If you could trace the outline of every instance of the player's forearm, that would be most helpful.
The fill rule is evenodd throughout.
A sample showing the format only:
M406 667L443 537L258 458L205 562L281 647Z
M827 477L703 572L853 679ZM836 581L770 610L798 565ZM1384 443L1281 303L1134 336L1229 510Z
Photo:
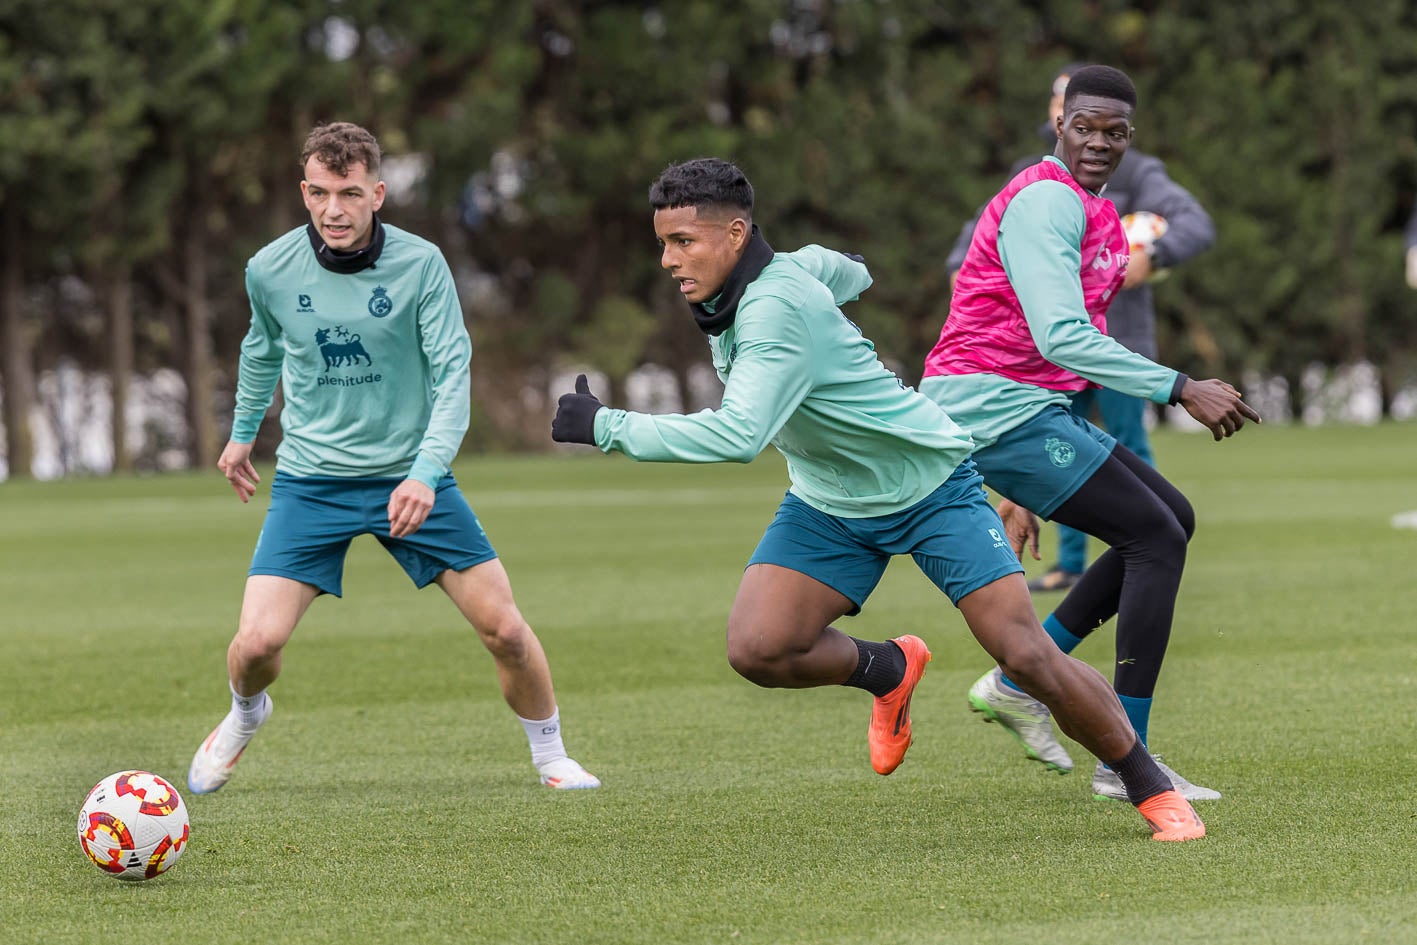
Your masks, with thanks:
M408 476L434 489L447 472L457 454L470 422L470 377L464 360L462 370L450 369L434 384L433 405L428 425L419 446L418 456Z
M595 444L605 452L620 452L638 461L692 463L751 462L765 447L772 436L742 417L736 417L723 411L706 410L690 415L654 415L604 407L595 416Z
M1129 350L1091 325L1075 319L1069 322L1055 322L1039 341L1039 350L1048 360L1094 383L1119 392L1160 403L1170 402L1177 376L1177 372Z
M276 386L279 381L283 362L281 358L264 358L248 354L243 350L239 363L231 439L240 443L248 443L254 440L273 398Z

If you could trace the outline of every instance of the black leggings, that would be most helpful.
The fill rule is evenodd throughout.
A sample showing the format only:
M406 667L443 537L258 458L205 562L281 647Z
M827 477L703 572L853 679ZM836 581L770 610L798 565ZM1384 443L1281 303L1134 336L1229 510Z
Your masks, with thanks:
M1053 613L1056 619L1074 636L1084 637L1117 615L1115 689L1119 694L1137 698L1151 698L1169 640L1176 599L1185 562L1187 543L1195 528L1194 512L1186 498L1152 467L1119 443L1101 467L1053 513L1052 520L1094 536L1111 547L1089 567Z

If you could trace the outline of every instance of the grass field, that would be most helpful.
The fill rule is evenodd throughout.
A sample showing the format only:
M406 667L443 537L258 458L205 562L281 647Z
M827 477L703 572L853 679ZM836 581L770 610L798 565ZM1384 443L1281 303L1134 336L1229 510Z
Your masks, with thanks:
M226 709L223 659L266 495L243 508L217 475L0 485L0 790L0 941L7 943L732 943L1417 943L1417 742L1416 531L1391 528L1391 515L1417 508L1417 426L1367 428L1258 428L1224 444L1172 432L1157 436L1159 463L1195 502L1200 520L1152 725L1152 746L1189 777L1227 795L1200 808L1211 834L1198 844L1157 845L1131 808L1089 799L1090 762L1063 779L1028 764L999 730L969 715L963 694L988 664L955 611L905 560L895 562L864 613L843 627L866 638L922 633L936 657L914 701L916 745L890 779L872 773L865 753L869 697L856 690L763 691L736 677L723 658L723 625L741 567L782 495L786 474L771 455L748 467L644 467L599 456L464 461L455 470L510 571L522 607L549 651L571 752L605 780L602 791L558 793L537 786L520 727L497 695L490 659L436 588L417 593L371 538L354 544L342 600L318 600L289 648L272 718L223 792L191 798L192 844L170 874L140 885L104 878L79 852L73 819L90 785L115 769L146 767L182 785L193 748ZM1110 674L1111 628L1078 652Z

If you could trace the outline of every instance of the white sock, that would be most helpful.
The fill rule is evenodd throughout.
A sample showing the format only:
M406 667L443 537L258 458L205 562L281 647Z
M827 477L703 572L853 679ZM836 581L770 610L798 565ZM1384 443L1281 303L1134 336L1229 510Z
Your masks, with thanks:
M231 690L232 694L232 712L239 728L246 732L251 732L258 728L264 720L268 698L264 689L252 696L243 696L237 693L233 686Z
M538 768L547 763L566 757L559 720L559 711L555 711L552 716L544 720L534 720L518 717L527 735L531 751L533 764Z

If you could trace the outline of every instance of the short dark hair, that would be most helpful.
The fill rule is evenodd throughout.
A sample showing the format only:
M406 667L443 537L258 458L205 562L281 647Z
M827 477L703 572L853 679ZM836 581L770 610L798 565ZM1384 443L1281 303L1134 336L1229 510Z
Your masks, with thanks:
M1136 90L1130 78L1123 71L1104 65L1089 65L1077 70L1071 74L1064 97L1064 110L1077 96L1087 95L1111 99L1123 102L1135 109L1137 102Z
M700 158L668 166L651 185L649 191L649 202L655 210L689 207L706 207L725 208L743 213L750 218L754 205L754 191L745 174L733 163L717 158Z
M359 125L348 122L333 122L316 126L308 135L301 152L300 163L302 170L312 155L324 166L339 176L346 176L351 165L362 163L371 174L378 175L381 161L381 151L375 136Z

